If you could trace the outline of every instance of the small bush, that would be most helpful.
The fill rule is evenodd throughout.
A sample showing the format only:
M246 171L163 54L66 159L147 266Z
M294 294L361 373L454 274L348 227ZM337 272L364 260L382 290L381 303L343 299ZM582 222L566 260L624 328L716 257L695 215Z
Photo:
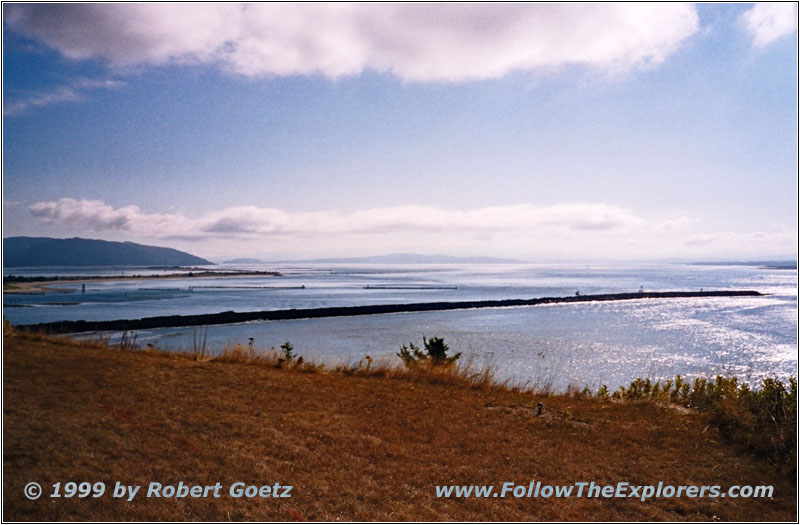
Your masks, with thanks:
M282 358L287 362L291 363L297 358L297 354L294 351L294 347L289 341L285 341L280 347L282 352Z
M433 337L429 339L423 337L423 344L426 352L422 352L419 347L410 342L408 347L404 344L397 354L406 366L410 367L425 363L436 366L452 364L461 357L461 352L448 356L449 345L445 343L443 338L439 337Z
M419 361L425 360L426 358L425 354L421 352L419 348L412 342L410 342L408 348L406 345L402 345L400 350L397 354L401 359L405 365L410 366L417 363Z

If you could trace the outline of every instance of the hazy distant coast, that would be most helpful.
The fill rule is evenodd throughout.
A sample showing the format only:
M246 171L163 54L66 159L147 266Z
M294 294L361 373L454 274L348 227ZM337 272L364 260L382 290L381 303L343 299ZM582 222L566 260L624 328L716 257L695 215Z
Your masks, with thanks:
M241 258L226 260L221 264L265 264L288 263L317 264L517 264L527 262L522 260L482 256L463 257L438 254L431 255L412 253L391 253L391 254L357 257L340 257L298 260L267 261L256 258Z
M183 273L178 273L159 275L98 276L69 276L43 277L3 276L3 293L15 293L19 294L34 293L48 293L67 292L67 290L55 289L54 285L70 283L93 282L111 282L133 280L150 280L208 278L218 278L280 276L280 272L266 271L221 271L200 269L196 271L190 271Z

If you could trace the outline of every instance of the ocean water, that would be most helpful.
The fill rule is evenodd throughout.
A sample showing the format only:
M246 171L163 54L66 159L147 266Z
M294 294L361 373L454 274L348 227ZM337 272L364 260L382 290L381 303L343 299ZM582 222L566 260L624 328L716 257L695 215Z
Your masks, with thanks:
M567 385L615 388L637 377L668 378L680 373L685 376L733 374L753 383L768 375L797 376L797 271L755 267L672 264L626 265L390 265L312 264L300 266L235 266L239 269L279 270L281 277L186 278L88 283L83 294L78 283L58 285L59 294L4 294L3 314L15 325L70 319L101 320L171 315L394 303L526 298L624 292L648 290L753 289L769 295L763 297L642 300L432 312L231 324L197 328L170 328L137 331L137 342L172 349L191 349L194 341L205 336L210 353L253 337L255 348L277 347L288 339L303 358L330 364L356 362L368 355L377 360L399 361L395 354L403 343L421 344L423 337L441 336L476 367L491 366L497 378L515 383L564 389ZM6 268L4 274L23 273ZM102 334L113 339L121 334Z

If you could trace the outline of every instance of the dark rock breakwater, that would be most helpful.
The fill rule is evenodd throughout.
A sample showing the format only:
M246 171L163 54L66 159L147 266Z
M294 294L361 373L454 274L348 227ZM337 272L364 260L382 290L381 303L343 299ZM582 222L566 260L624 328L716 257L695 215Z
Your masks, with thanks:
M750 290L720 290L718 291L686 291L644 292L548 297L528 299L491 300L473 301L413 303L407 304L386 304L340 307L333 307L246 312L227 311L213 314L159 316L136 319L127 319L104 321L67 321L22 325L17 328L57 334L97 331L123 331L185 326L201 326L238 323L252 321L273 321L317 318L436 311L483 308L530 306L548 304L645 299L758 296L764 294Z

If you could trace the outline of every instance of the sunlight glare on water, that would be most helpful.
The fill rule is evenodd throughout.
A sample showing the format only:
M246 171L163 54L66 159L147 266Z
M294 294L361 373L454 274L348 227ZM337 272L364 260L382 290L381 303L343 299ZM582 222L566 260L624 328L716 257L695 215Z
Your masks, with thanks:
M402 343L421 344L423 337L440 336L476 366L492 366L498 379L536 386L596 388L605 383L612 389L637 377L664 379L679 374L686 376L728 374L753 382L766 375L797 375L797 270L769 270L756 267L676 265L313 265L254 269L280 270L282 277L243 277L94 282L87 285L87 294L79 294L79 284L59 285L66 293L39 295L5 295L4 314L15 324L70 319L104 320L168 315L396 303L524 298L581 294L629 292L639 290L755 289L770 296L657 299L379 315L208 326L208 349L216 353L228 345L245 342L252 336L258 348L277 347L288 339L304 358L332 364L358 361L366 356L397 363L396 353ZM172 349L187 349L202 328L164 328L137 332L137 342Z

